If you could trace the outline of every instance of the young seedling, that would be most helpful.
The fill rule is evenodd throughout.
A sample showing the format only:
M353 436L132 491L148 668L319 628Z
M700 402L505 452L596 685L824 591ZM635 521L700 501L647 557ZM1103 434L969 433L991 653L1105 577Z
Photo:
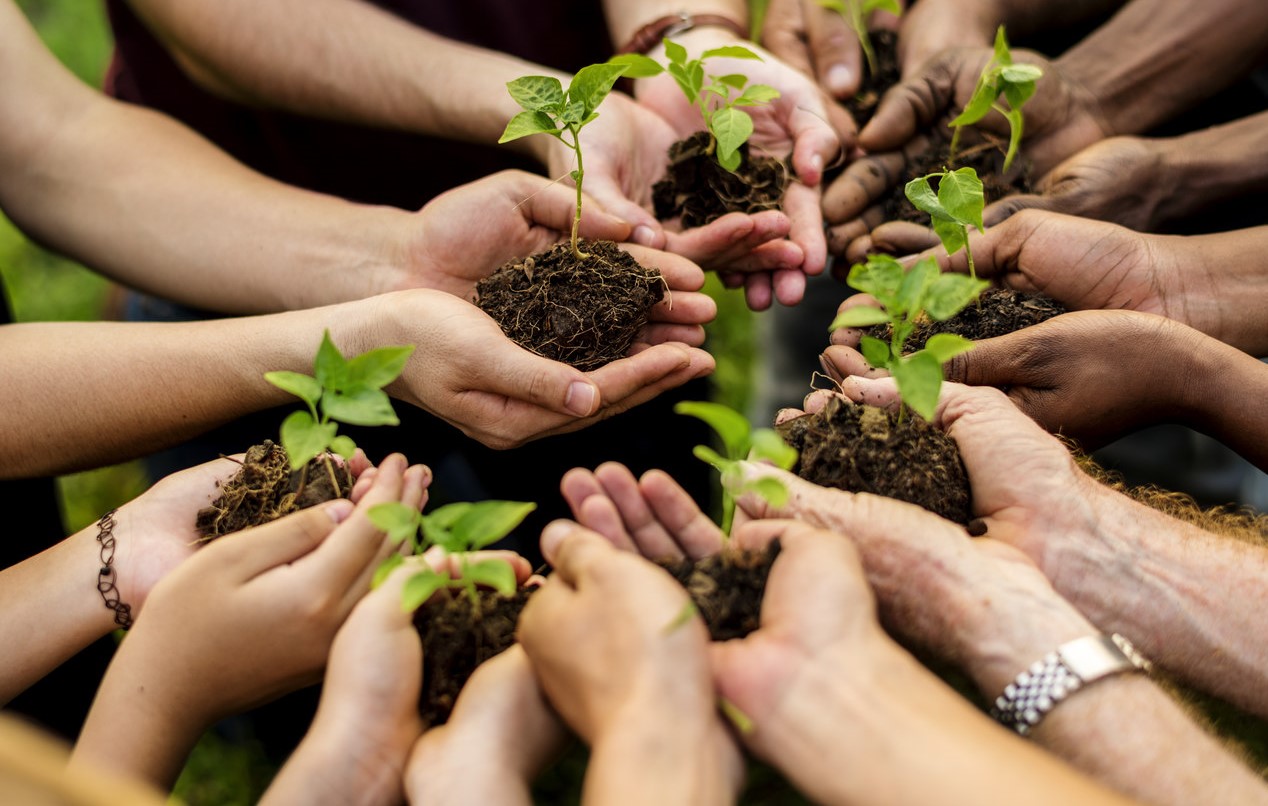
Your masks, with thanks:
M1043 76L1042 68L1029 64L1015 64L1006 39L1004 26L1000 26L996 34L993 57L984 67L971 98L965 108L950 124L954 130L950 151L952 159L956 155L962 127L977 123L993 109L1003 115L1008 121L1010 128L1010 140L1003 168L1006 173L1016 157L1024 130L1022 107L1034 94L1037 80ZM1007 102L1007 107L997 102L1001 95Z
M400 424L389 398L381 389L399 376L413 350L414 346L395 346L378 348L346 360L325 331L314 361L314 376L288 371L267 372L264 377L270 383L302 399L308 409L293 412L284 419L280 429L280 441L288 456L292 470L305 469L309 461L326 453L325 465L336 490L340 489L327 453L332 452L347 460L357 447L351 438L337 433L337 423L371 426Z
M943 377L942 366L951 358L971 348L972 342L958 335L942 333L930 337L922 350L905 356L903 349L919 318L924 315L935 321L945 321L960 311L978 296L989 283L959 274L942 274L934 258L925 258L906 271L895 258L885 255L872 255L866 263L852 266L847 282L850 286L875 297L884 309L866 306L850 308L838 315L830 326L830 331L845 327L856 328L888 323L891 329L890 343L866 335L862 337L861 352L870 365L887 369L896 382L905 405L929 422L933 419Z
M525 76L507 83L510 94L524 110L510 120L498 142L504 143L541 132L553 136L576 154L576 168L570 174L576 184L576 208L571 233L571 249L578 259L589 258L578 248L578 231L582 210L582 188L584 176L583 156L579 138L581 130L598 117L597 108L626 69L623 64L601 64L584 67L576 73L566 91L557 78L545 76ZM571 141L564 136L565 131L571 136Z
M782 506L787 500L788 493L783 483L773 477L744 482L738 463L750 457L769 461L784 470L790 470L797 460L797 451L786 444L774 430L766 428L753 429L745 417L728 407L716 403L684 401L674 405L675 413L696 417L709 425L721 438L726 456L722 456L708 446L698 445L692 450L695 456L714 467L721 474L723 497L722 531L729 535L732 527L737 497L747 492L755 492L768 500L773 506Z
M731 45L705 50L698 59L689 59L685 48L667 38L664 43L668 66L664 67L654 60L641 54L624 54L613 57L609 63L627 67L626 76L633 78L647 78L666 72L672 76L688 101L698 109L712 138L710 147L720 166L734 174L741 162L739 149L752 136L754 125L751 116L739 108L763 105L779 97L779 92L770 86L759 84L748 85L748 78L742 74L706 75L703 62L712 57L727 57L762 61L761 57L746 47Z
M873 11L884 10L896 15L902 15L902 8L897 0L817 0L819 5L840 14L855 34L865 57L871 75L875 76L879 70L876 54L870 39L867 24L868 17Z
M402 608L408 612L414 611L442 587L466 592L477 612L479 602L477 586L482 585L492 588L505 596L512 596L517 586L512 566L501 559L471 560L471 554L505 537L537 507L534 503L490 500L476 503L461 502L442 506L425 515L402 503L386 503L371 508L368 513L372 523L385 532L394 545L408 542L411 554L420 554L432 547L439 547L445 554L459 557L459 578L451 578L448 572L437 572L427 566L407 580L402 595ZM378 586L404 559L401 554L393 554L377 568L371 585Z
M984 233L983 211L984 207L983 185L973 168L966 167L953 171L946 170L911 180L905 187L905 195L915 207L931 216L933 229L950 255L962 248L965 250L971 279L976 279L975 265L968 241L968 228L972 226ZM935 195L929 180L938 178L938 190Z

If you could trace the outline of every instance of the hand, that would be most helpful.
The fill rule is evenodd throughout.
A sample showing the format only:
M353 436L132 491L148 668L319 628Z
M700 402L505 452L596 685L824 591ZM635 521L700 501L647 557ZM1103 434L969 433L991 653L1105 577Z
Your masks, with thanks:
M773 54L790 66L813 78L834 98L844 100L856 94L861 86L864 68L863 56L857 35L839 13L824 7L814 0L770 0L760 40ZM886 12L875 12L869 24L869 30L898 27L898 18Z
M420 737L410 753L404 784L410 803L443 804L495 803L502 804L531 804L531 783L567 741L567 733L539 688L523 648L515 646L480 665L465 685L447 722Z
M381 296L366 302L352 326L360 332L350 340L368 346L405 343L418 345L401 378L388 387L389 394L433 413L489 447L503 450L546 435L575 430L619 413L713 370L713 357L692 345L702 343L703 333L698 323L712 317L716 307L705 295L677 290L657 307L643 343L634 345L630 356L588 373L531 353L508 340L496 323L473 305L443 293L419 290ZM702 275L679 258L659 252L655 262L673 288L682 288L684 273L690 282L702 282ZM636 247L629 248L638 258L651 260Z
M1003 389L1018 408L1048 431L1076 440L1084 450L1092 450L1131 431L1162 422L1188 422L1190 415L1201 408L1196 401L1205 393L1206 364L1211 351L1229 348L1171 319L1128 311L1086 311L1066 314L1004 336L975 342L973 349L953 358L946 367L946 380ZM826 372L839 382L848 376L883 377L888 373L870 368L858 353L850 347L833 346L822 355ZM1160 380L1159 367L1167 368Z
M900 20L898 47L903 77L915 76L924 64L945 51L957 48L991 46L996 29L1000 22L1000 11L991 0L922 0L907 10Z
M619 549L636 553L653 560L701 559L721 551L726 537L678 483L662 470L650 470L637 480L626 466L609 461L591 472L582 468L571 469L561 480L561 491L579 524L604 536Z

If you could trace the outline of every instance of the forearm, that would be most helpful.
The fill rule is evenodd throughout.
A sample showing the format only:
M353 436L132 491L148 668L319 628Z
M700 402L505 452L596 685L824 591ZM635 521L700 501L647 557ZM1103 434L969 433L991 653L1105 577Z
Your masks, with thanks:
M1268 325L1262 313L1268 308L1268 262L1264 259L1268 246L1268 226L1207 235L1183 237L1151 236L1161 254L1170 256L1174 265L1174 278L1167 292L1167 316L1175 318L1228 345L1255 356L1268 355ZM1209 370L1209 364L1199 369Z
M371 806L375 804L394 804L400 802L402 769L364 763L358 756L356 747L348 747L340 735L328 736L318 731L316 723L278 773L260 801L260 806L295 804L303 803L312 806Z
M693 15L712 14L734 21L746 29L749 21L747 4L742 0L637 0L604 0L604 7L610 35L615 49L626 45L643 26L665 17L675 16L682 12Z
M1163 222L1180 220L1216 202L1268 190L1268 111L1230 123L1205 129L1178 137L1156 141L1163 149L1165 170L1170 174L1176 191L1170 194L1161 213Z
M95 526L83 530L41 553L0 572L0 608L7 616L0 624L0 645L9 647L0 684L0 706L7 702L91 643L114 629L113 612L105 607L97 586L97 572L101 564Z
M1194 358L1204 370L1195 373L1186 387L1186 424L1220 441L1263 470L1268 471L1268 365L1244 352L1212 340L1206 344L1203 354Z
M1054 62L1066 75L1096 96L1104 119L1114 134L1142 133L1178 114L1250 70L1261 58L1268 33L1268 13L1261 4L1230 0L1216 0L1202 4L1176 3L1169 0L1134 0L1102 27Z
M505 82L527 74L566 75L525 61L437 36L384 10L359 0L290 0L268 3L239 0L211 5L186 0L132 0L135 10L175 55L189 75L211 92L250 103L279 107L300 114L492 144L496 143L507 121L520 110L505 90ZM524 138L517 147L532 150L544 161L540 138Z
M1088 540L1069 540L1054 547L1044 561L1045 570L1059 591L1104 632L1117 632L1129 638L1147 657L1182 681L1262 716L1268 716L1268 645L1252 637L1268 634L1268 548L1261 542L1219 536L1177 520L1102 487L1088 493L1098 497L1096 533Z
M1129 0L986 0L979 5L994 6L997 23L1005 25L1011 38L1064 28L1086 22L1107 14L1123 6ZM996 28L991 27L983 44L989 44Z
M341 306L267 316L206 322L159 324L90 323L34 323L0 327L0 375L14 380L0 388L0 408L5 424L0 429L0 445L8 460L2 473L7 477L49 475L113 463L165 448L244 414L294 400L262 379L266 370L293 370L311 374L312 358L326 326L341 347L356 343L361 302Z

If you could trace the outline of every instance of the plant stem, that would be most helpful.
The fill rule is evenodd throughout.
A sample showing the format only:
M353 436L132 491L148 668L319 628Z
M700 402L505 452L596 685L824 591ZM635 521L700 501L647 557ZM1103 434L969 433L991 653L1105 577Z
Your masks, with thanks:
M861 1L855 0L851 4L852 24L866 59L870 75L876 76L879 71L876 54L872 45L866 22L863 16Z
M948 161L953 163L958 150L961 131L961 127L956 125L953 129L953 136L950 144L948 156Z
M731 532L735 514L736 504L735 498L731 494L724 491L723 498L723 507L721 529L723 534L729 539Z
M575 174L576 196L576 203L574 219L571 231L571 247L574 254L579 260L588 259L590 255L581 251L578 242L578 233L582 212L582 186L584 175L582 152L580 145L578 128L570 125L569 129L574 137L571 145L576 155L577 167Z

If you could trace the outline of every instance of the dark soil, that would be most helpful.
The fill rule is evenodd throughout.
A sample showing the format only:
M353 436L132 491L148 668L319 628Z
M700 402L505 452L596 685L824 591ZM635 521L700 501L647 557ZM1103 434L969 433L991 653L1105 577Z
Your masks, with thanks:
M878 64L878 71L874 74L868 69L866 61L863 62L865 74L859 90L854 97L847 100L844 105L855 121L860 131L870 121L884 93L901 80L901 68L897 54L897 34L891 30L871 31L870 36Z
M445 723L463 686L480 664L514 645L516 622L534 589L520 589L514 597L502 597L492 592L480 592L480 614L474 616L470 599L464 594L435 597L416 612L414 622L423 640L423 690L420 699L420 713L427 726ZM712 641L746 636L758 627L761 602L769 570L780 549L777 540L764 552L728 552L696 562L685 560L661 563L686 589L709 628Z
M241 469L235 476L220 485L221 495L197 514L196 527L200 535L208 540L254 526L265 524L294 512L326 501L349 497L353 482L350 472L340 463L319 458L312 460L300 471L291 471L287 454L281 446L267 440L246 452Z
M807 414L776 427L779 432L800 454L793 471L803 478L819 485L854 492L867 492L913 503L955 522L967 525L971 517L971 493L966 472L957 446L951 438L919 417L908 413L900 421L896 413L834 397L818 414Z
M750 155L748 142L740 148L741 164L733 175L718 164L712 152L712 136L705 130L673 144L669 150L669 165L666 177L653 186L653 200L656 217L662 221L680 217L683 229L705 225L730 212L754 213L779 208L791 172L782 161L769 157Z
M1023 153L1015 159L1008 175L1003 175L1002 169L1008 143L1006 139L974 129L966 129L962 135L959 151L954 160L950 156L951 130L946 124L948 118L926 132L929 142L925 151L907 160L906 173L881 201L886 221L907 221L929 225L929 215L916 209L905 196L905 185L913 179L946 169L954 170L965 167L972 167L982 182L986 205L1007 196L1032 191L1029 163ZM937 180L931 180L931 186L937 191Z
M917 323L904 348L908 353L920 350L931 336L941 333L952 333L973 340L998 337L1045 321L1067 311L1062 304L1045 295L992 287L982 293L977 304L971 304L954 317L942 322L927 320ZM890 328L887 324L866 328L868 334L888 342L890 338Z
M579 262L566 242L534 256L509 262L477 284L477 305L496 321L509 338L529 350L550 359L564 362L584 371L594 370L626 355L649 320L651 309L666 295L666 284L658 269L644 267L610 241L580 241L579 248L590 257Z

